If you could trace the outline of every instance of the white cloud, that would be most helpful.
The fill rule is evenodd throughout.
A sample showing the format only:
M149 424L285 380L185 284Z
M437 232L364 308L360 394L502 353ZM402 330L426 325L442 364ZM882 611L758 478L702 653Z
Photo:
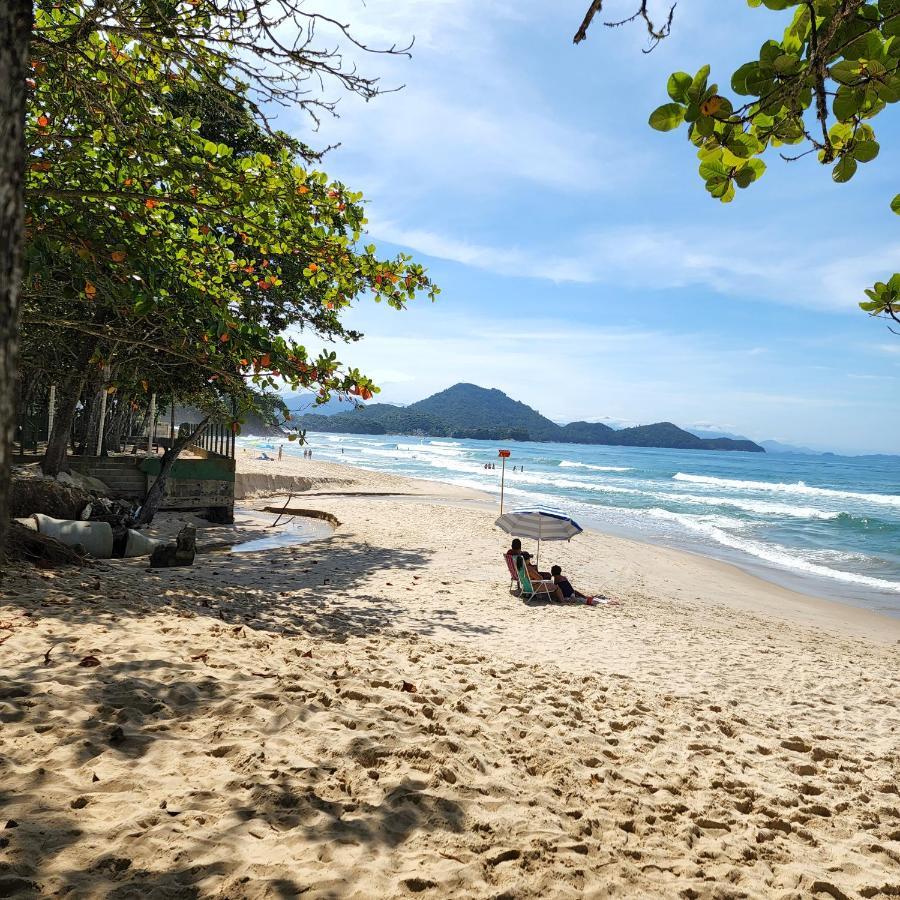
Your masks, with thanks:
M775 301L789 305L832 311L858 311L857 302L877 257L873 254L852 255L845 247L843 259L829 263L834 247L823 246L792 255L785 254L779 244L753 241L743 232L720 232L713 243L707 235L697 229L627 226L567 238L572 252L558 253L549 247L494 246L455 238L424 229L407 229L395 222L374 220L369 227L374 237L431 256L502 275L541 279L553 282L610 284L635 289L662 290L696 285L709 287L718 293ZM900 255L900 245L881 250L880 260ZM763 354L767 348L757 347L745 352Z
M415 37L412 61L362 53L344 45L348 59L368 75L378 76L386 89L405 87L395 93L387 93L368 106L352 96L340 100L341 119L324 121L316 143L342 143L331 158L347 180L362 186L379 207L404 207L407 199L426 200L438 190L467 195L496 192L500 183L528 183L565 191L589 191L621 185L629 172L635 174L645 154L640 146L620 135L606 137L602 129L567 120L565 105L552 95L534 69L534 60L506 39L504 32L514 22L540 23L547 15L538 2L515 3L498 0L370 0L365 4L341 0L328 12L340 21L353 23L352 33L368 45L383 48Z

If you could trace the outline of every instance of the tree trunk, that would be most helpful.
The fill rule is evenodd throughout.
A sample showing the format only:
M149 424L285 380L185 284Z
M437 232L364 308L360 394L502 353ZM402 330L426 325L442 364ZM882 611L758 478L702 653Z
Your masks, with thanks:
M13 405L17 370L18 307L22 270L22 248L24 241L24 194L26 154L24 131L26 104L26 85L33 14L31 0L3 0L0 4L0 555L3 551L8 523L8 499L10 476L10 461L15 420Z
M161 462L160 472L149 491L146 499L135 521L136 526L150 524L162 501L169 474L174 464L185 447L196 440L209 424L209 417L205 417L192 431L187 431L173 443L171 447L164 452Z
M111 452L117 452L121 450L123 436L130 412L130 406L122 397L115 399L115 406L108 417L109 421L104 442L104 454Z
M41 465L43 473L55 477L61 472L68 471L68 446L71 429L84 380L84 376L72 375L69 380L58 388L56 409L52 431L48 438L47 448Z
M100 403L95 380L83 385L82 392L82 398L83 408L76 424L76 428L78 448L78 455L90 456L95 454L99 423Z

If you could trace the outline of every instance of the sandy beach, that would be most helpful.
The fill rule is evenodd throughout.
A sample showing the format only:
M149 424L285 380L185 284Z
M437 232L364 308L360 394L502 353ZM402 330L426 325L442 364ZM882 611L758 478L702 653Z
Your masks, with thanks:
M340 523L331 537L302 545L250 553L204 552L190 569L146 570L146 560L117 561L78 571L6 571L0 584L0 897L398 897L883 898L900 896L900 620L787 591L718 561L591 532L545 549L544 563L559 562L578 587L622 600L616 608L527 604L511 595L494 502L472 491L312 461L263 462L238 454L240 511L235 528L204 528L200 545L258 536L275 517L262 508L285 505L327 513ZM162 534L178 527L172 515L156 529Z

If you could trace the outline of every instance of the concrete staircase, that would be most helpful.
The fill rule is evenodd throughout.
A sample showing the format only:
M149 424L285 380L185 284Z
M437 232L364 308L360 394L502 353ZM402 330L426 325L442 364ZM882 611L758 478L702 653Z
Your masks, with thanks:
M133 499L143 499L146 493L146 475L137 468L141 457L70 457L69 462L74 471L100 479L109 487L113 497Z

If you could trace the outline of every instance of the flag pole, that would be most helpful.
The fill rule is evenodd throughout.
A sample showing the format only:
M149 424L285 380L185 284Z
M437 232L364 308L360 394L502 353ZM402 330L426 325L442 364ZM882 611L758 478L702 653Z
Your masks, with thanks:
M502 516L503 512L505 477L505 464L506 460L510 455L510 451L506 450L499 450L498 453L501 459L501 483L500 506L500 515Z

